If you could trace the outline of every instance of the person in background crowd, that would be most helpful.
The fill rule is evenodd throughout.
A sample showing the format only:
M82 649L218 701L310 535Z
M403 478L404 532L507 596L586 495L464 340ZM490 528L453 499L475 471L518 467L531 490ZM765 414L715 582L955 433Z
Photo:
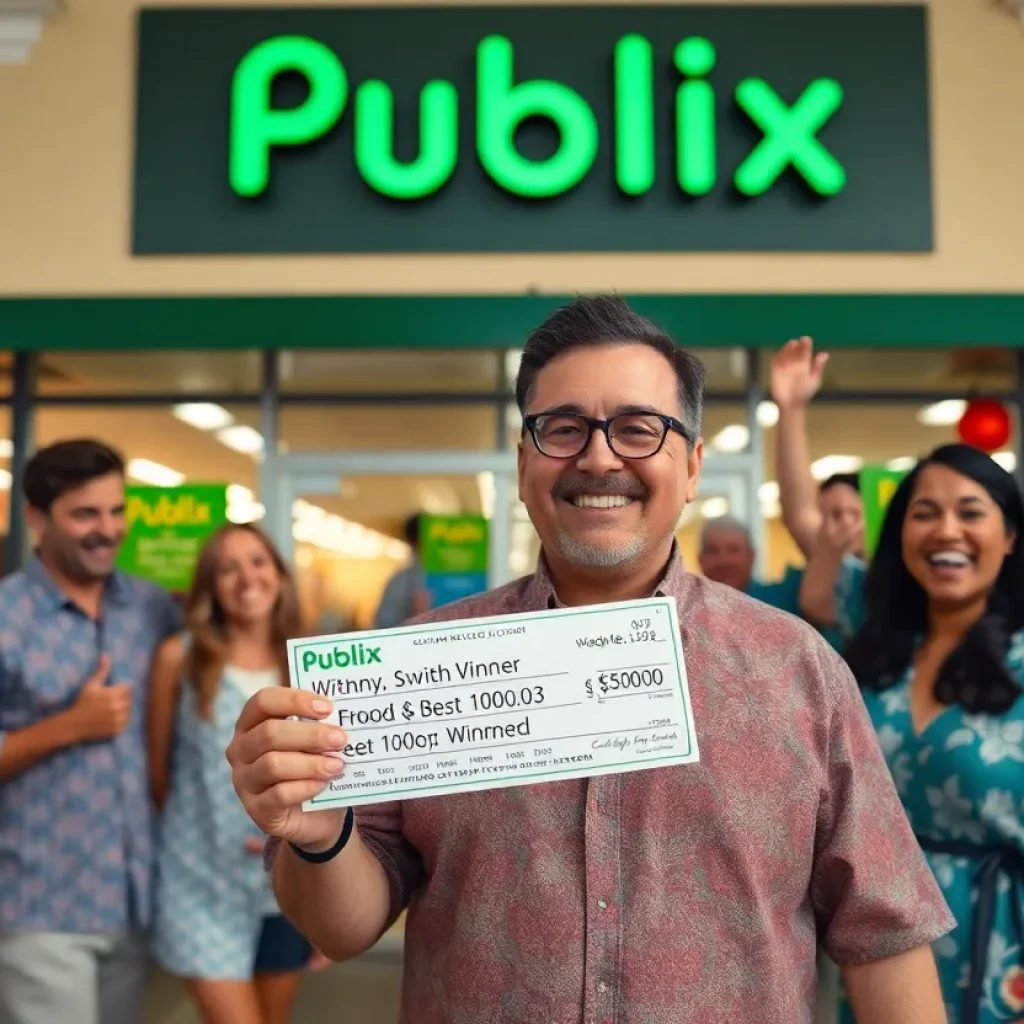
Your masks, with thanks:
M151 657L158 644L180 628L180 613L173 599L158 588L114 569L116 554L125 534L124 464L119 454L99 441L67 440L38 451L27 463L22 481L29 525L38 545L25 568L0 582L0 1023L5 1024L133 1024L140 1021L147 957L144 934L149 924L152 847L144 716Z
M801 604L801 596L804 592L805 571L790 565L780 580L769 582L753 579L755 552L748 528L741 522L731 517L721 517L706 521L701 536L700 563L703 574L710 579L733 587L760 601L799 617L806 617ZM826 625L817 626L818 619L810 618L828 642L838 650L845 641L839 631Z
M228 750L236 789L255 823L272 835L267 856L281 904L303 932L337 960L360 955L409 904L402 1024L616 1021L620 1024L696 1024L702 1022L809 1024L814 1013L818 937L844 967L860 1021L875 1024L941 1024L944 1014L930 943L953 924L908 826L853 679L839 657L804 623L726 587L684 572L673 536L684 506L696 496L703 451L700 428L705 373L701 363L617 298L583 298L553 314L526 342L516 390L525 425L519 452L519 491L543 544L537 574L420 617L435 621L670 595L678 606L700 756L697 764L359 808L303 813L300 807L344 767L326 753L343 749L348 738L330 725L288 718L323 719L332 706L300 691L268 687L249 700Z
M783 523L808 561L801 580L798 604L800 611L841 650L861 623L856 616L857 599L854 576L864 571L864 509L856 474L836 474L817 486L812 474L806 409L820 389L828 353L814 353L811 338L803 337L789 342L771 359L771 393L779 409L776 455ZM838 590L842 598L839 605L855 615L847 618L831 605L831 595Z
M236 720L247 699L262 688L282 686L287 677L285 642L300 633L299 601L291 575L271 542L257 527L249 524L224 527L207 542L199 557L187 606L185 635L169 639L159 648L154 667L149 723L152 784L156 804L163 809L156 892L154 954L163 968L181 978L207 1024L286 1024L303 970L311 956L311 948L279 912L261 863L264 835L254 828L232 789L230 771L224 756Z
M405 538L411 549L411 562L393 575L386 586L379 605L374 626L378 628L392 628L397 627L411 618L428 610L430 606L430 598L425 586L423 570L420 561L420 515L408 517L404 529Z
M867 616L846 652L910 820L958 923L954 932L934 944L950 1024L984 1024L1024 1020L1024 664L1024 506L1015 480L988 456L964 444L936 448L901 482L888 509L866 583Z
M771 606L799 615L799 598L801 571L795 567L789 567L781 581L765 582L754 579L753 571L756 554L748 527L736 518L725 516L706 521L702 527L699 558L702 573L709 579L730 586Z

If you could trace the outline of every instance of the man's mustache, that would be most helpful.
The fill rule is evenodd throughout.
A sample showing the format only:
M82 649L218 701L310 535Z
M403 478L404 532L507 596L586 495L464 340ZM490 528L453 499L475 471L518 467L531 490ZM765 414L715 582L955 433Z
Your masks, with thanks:
M559 479L552 490L553 496L559 499L569 499L583 495L618 495L640 500L647 499L649 492L640 482L630 477L622 476L605 476L597 477L575 476L566 476Z
M90 535L82 540L81 547L87 551L96 551L104 549L113 549L118 546L120 538L112 538L99 535Z

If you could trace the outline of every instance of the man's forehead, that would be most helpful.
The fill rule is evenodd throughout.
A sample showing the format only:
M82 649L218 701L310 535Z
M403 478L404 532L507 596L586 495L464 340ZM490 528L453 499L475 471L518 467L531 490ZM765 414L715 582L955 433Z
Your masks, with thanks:
M575 406L581 409L601 404L605 409L639 407L662 408L674 400L676 393L675 373L670 363L659 353L645 346L629 345L600 345L580 347L557 357L538 372L531 394L531 406Z

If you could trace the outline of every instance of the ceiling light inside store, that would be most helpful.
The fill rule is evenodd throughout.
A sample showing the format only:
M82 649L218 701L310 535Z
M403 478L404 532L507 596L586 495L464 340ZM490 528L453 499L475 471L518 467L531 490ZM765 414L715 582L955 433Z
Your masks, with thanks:
M506 381L511 385L514 384L519 371L522 355L522 350L508 350L505 354L504 372Z
M750 438L749 430L745 424L730 424L719 431L711 440L710 446L716 450L722 452L735 453L745 450L749 444Z
M756 418L758 425L764 429L772 428L777 424L779 417L779 410L777 405L772 401L766 400L759 403L756 410Z
M171 468L144 458L129 459L126 469L127 475L142 483L159 487L176 487L181 485L186 479L185 475Z
M12 485L12 475L6 469L0 469L0 490L9 491Z
M727 515L729 506L727 497L715 496L704 500L701 504L701 514L703 518L708 519L718 518Z
M887 469L897 472L905 472L913 469L918 460L911 456L902 456L889 460L886 464Z
M261 434L252 427L245 425L235 425L218 430L216 434L217 439L226 446L242 454L255 455L262 453L264 444Z
M173 406L172 411L174 416L183 422L202 431L212 431L222 429L229 426L234 422L234 418L224 407L214 403L201 403L183 403Z
M815 461L811 467L812 474L815 480L822 481L836 474L846 474L859 472L863 465L863 458L849 455L828 455Z
M496 489L494 472L485 471L477 474L476 479L480 497L481 513L485 519L489 520L493 518L494 514Z
M770 500L760 502L760 508L761 514L764 519L776 519L781 517L781 503L777 500Z
M1001 451L993 454L992 459L1000 466L1007 471L1011 473L1015 471L1017 464L1016 455L1011 451Z
M762 503L767 502L778 501L780 493L779 485L777 481L766 481L759 486L758 491L758 498Z
M357 523L349 521L301 499L293 503L293 537L298 541L347 557L373 559L384 557L398 561L406 561L411 553L408 544Z
M256 501L253 492L248 488L241 485L233 484L227 486L227 517L230 522L238 524L260 521L265 515L266 510L263 504Z
M10 459L13 454L13 444L11 440L5 438L0 440L0 458Z
M921 408L917 415L917 419L921 424L931 426L946 426L955 425L962 417L966 408L966 401L949 399L937 402Z

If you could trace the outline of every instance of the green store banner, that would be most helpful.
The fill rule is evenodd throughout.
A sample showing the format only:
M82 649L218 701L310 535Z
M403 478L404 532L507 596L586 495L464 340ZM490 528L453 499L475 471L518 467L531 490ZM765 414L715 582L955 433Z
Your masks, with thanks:
M170 488L130 485L126 487L126 516L128 531L118 557L118 565L120 569L148 580L171 592L182 593L190 587L197 558L204 543L219 528L227 523L227 484L194 484Z
M432 606L436 607L487 590L488 584L489 528L485 517L472 515L423 515L420 520L420 537L421 555L426 587L430 594Z
M862 467L859 473L860 489L864 506L864 536L866 557L871 559L876 548L885 514L891 500L900 483L906 475L906 471L888 469L884 466L868 464Z

